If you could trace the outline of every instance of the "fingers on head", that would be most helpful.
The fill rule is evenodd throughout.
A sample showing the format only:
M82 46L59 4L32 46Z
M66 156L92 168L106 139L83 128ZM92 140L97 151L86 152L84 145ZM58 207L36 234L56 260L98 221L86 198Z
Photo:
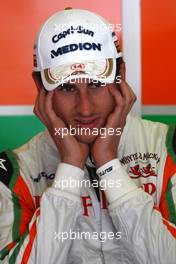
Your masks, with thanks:
M133 104L136 100L137 98L135 94L131 88L128 84L129 83L127 83L122 80L120 86L120 90L122 95L126 102L126 104Z
M46 92L43 88L38 94L38 96L37 96L34 108L34 112L44 124L45 125L47 126L48 122L48 120L46 112L46 108L45 104L46 98L47 93Z

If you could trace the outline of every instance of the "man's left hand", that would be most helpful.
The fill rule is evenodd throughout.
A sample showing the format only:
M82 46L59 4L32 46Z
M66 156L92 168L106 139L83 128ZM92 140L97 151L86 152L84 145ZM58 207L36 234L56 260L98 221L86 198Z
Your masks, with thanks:
M114 98L116 105L113 111L108 117L105 127L107 132L109 128L113 128L115 132L116 131L117 127L121 132L120 134L121 134L125 125L126 121L126 118L136 100L136 96L128 84L126 83L125 78L122 78L118 89L116 85L112 86L109 87L109 91L112 95ZM91 147L91 153L94 160L96 164L97 169L98 168L109 161L113 159L117 158L117 151L121 135L118 135L115 133L112 135L108 135L108 132L106 136L107 137L102 138L100 134Z

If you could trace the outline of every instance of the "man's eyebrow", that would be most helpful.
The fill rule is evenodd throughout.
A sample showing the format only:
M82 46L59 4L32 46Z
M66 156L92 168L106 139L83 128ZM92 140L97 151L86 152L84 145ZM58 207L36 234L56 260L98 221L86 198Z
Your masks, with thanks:
M89 86L95 85L99 86L105 83L102 82L100 81L95 80L97 81L93 80L89 82L88 85Z
M90 86L96 84L97 82L96 83L93 79L92 81L89 81L87 85Z
M60 87L76 87L75 83L69 83L65 82L67 83L63 83L58 86Z

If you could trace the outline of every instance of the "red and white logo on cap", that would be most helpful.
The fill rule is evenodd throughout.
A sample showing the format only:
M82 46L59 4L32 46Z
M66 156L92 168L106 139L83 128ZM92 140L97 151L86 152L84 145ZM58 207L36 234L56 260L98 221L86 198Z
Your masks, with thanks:
M76 63L72 65L71 64L71 69L74 70L83 70L85 68L85 64L81 63Z

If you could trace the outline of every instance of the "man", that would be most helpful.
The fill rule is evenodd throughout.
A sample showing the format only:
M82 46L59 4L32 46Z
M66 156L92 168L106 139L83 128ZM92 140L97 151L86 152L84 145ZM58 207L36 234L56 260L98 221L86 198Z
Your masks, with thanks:
M18 149L1 153L0 158L0 236L1 242L0 246L2 263L97 263L171 263L175 263L176 257L176 211L175 207L176 195L176 132L165 125L135 118L129 115L130 110L136 98L132 90L125 81L125 68L115 35L111 30L108 22L101 17L89 11L76 9L69 9L55 14L46 21L39 32L34 49L34 68L33 77L38 89L38 94L35 105L34 112L45 125L47 129L44 133L40 133L25 145ZM117 78L120 73L121 81Z

